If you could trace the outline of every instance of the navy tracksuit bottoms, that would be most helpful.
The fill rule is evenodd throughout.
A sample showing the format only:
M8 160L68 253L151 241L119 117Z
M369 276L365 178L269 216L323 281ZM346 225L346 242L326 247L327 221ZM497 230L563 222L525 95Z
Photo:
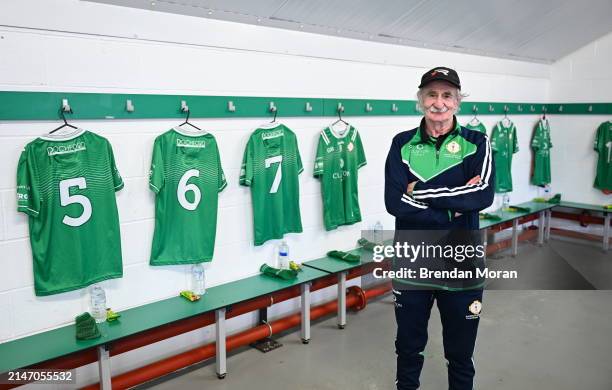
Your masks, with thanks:
M409 390L418 389L420 385L419 378L424 361L423 355L428 337L427 328L431 310L435 299L439 308L443 330L443 337L444 355L447 361L449 390L472 390L475 371L474 363L472 359L482 303L483 289L465 291L419 290L393 290L395 305L395 313L397 325L397 334L395 343L397 358L397 371L396 382L398 390Z

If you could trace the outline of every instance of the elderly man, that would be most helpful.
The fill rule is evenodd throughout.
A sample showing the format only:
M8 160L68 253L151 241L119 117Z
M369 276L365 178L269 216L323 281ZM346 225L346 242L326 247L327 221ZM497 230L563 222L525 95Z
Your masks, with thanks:
M419 107L424 114L419 127L397 134L394 138L386 160L385 175L385 200L387 211L395 216L396 242L403 241L421 242L433 237L433 242L451 244L457 248L478 244L479 211L489 206L493 200L494 169L489 141L487 135L460 126L455 116L462 98L460 80L455 70L444 67L437 67L423 74L417 95ZM416 389L420 386L419 377L424 361L424 352L427 341L427 326L434 299L439 309L443 328L444 355L447 361L449 388L453 390L472 389L475 372L473 354L482 303L484 279L472 277L456 278L450 277L438 278L432 275L419 278L393 279L396 321L398 327L396 341L397 367L396 386L400 390ZM449 259L428 259L429 263L420 263L418 267L426 266L468 270L484 267L484 250L480 255L464 261L458 257Z

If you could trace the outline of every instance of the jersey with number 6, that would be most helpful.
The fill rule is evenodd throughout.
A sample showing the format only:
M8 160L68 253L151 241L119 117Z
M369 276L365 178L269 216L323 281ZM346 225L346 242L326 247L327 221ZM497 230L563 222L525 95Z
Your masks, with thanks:
M299 206L299 185L298 176L303 170L295 133L282 124L273 124L268 127L256 129L250 137L245 150L240 175L240 184L251 187L254 221L254 245L260 245L270 239L282 238L285 233L294 232L302 232L301 216Z
M115 193L123 187L123 181L117 170L111 145L105 138L79 128L75 133L62 136L50 135L38 138L26 145L20 156L17 173L17 210L29 215L29 229L33 258L34 284L35 292L38 296L54 294L78 289L103 280L122 276L122 266L120 232Z
M337 134L330 126L320 133L313 175L321 179L321 189L322 193L324 222L326 230L332 230L341 225L348 225L361 221L361 216L358 195L358 169L366 164L366 159L359 133L353 126L347 125L342 134Z
M191 134L179 128L174 128L157 137L154 143L150 175L149 186L156 194L156 213L155 228L150 260L151 265L191 264L212 261L215 243L218 203L218 193L226 187L226 181L221 165L217 144L213 135L208 133Z
M596 175L594 186L602 190L612 191L612 121L608 121L601 123L597 130L594 146L594 150L599 154L598 159Z
M550 135L550 126L547 119L541 119L537 125L532 139L531 146L534 154L531 183L538 186L544 186L551 183L551 174L550 151L552 145Z

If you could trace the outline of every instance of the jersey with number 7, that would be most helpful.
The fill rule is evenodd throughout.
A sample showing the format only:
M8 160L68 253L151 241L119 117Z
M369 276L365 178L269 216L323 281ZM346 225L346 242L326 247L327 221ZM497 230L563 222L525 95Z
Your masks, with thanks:
M17 210L29 215L29 231L32 250L35 294L39 296L59 293L78 289L103 280L122 276L122 266L120 233L115 193L123 187L123 181L116 168L112 148L105 138L79 128L73 134L40 137L26 145L19 160L17 175Z
M192 264L211 261L213 257L216 233L218 194L227 185L221 165L217 144L213 135L208 133L192 134L180 128L174 128L157 137L154 143L149 183L150 188L156 193L156 213L155 228L150 261L150 265Z
M282 238L285 233L294 232L302 232L301 216L299 206L299 183L298 176L303 170L295 133L282 124L275 123L269 127L256 129L250 137L245 150L240 175L240 185L251 186L254 221L254 245L260 245L270 239Z

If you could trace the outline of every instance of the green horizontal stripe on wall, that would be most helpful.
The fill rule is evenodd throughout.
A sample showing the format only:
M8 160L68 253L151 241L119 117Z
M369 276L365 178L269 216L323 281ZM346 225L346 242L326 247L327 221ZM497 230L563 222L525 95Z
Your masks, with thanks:
M67 99L73 113L66 114L66 118L81 119L128 119L181 118L186 115L181 110L181 102L185 101L193 118L220 118L271 117L274 113L270 110L271 104L277 109L278 117L306 117L337 116L338 106L344 109L343 116L363 116L422 115L418 112L415 100L392 100L325 98L309 98L225 96L176 95L87 93L57 92L28 92L0 91L0 121L19 120L56 120L60 118L59 112L63 99ZM469 102L462 102L461 113L467 116L476 112L480 115L520 115L541 114L545 109L548 114L577 115L601 115L612 114L612 103L557 103L553 104L529 103ZM133 113L127 110L127 100L130 100L134 108Z

